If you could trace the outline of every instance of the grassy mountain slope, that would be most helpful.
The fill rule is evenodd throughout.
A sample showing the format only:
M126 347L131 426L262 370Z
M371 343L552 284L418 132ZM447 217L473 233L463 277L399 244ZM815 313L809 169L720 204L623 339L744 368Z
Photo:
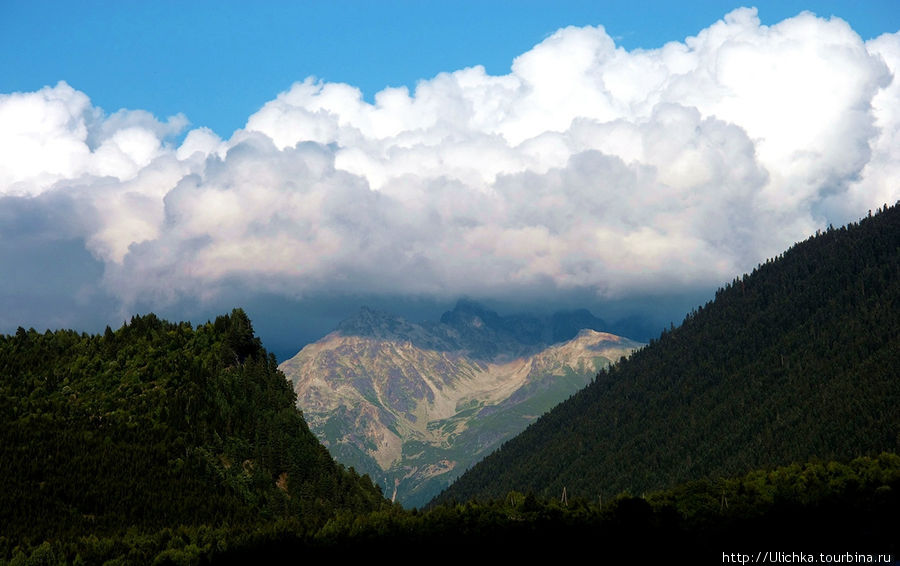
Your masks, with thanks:
M0 336L0 526L0 560L18 546L27 548L47 540L131 536L182 526L224 528L262 524L278 519L293 521L299 529L315 529L341 510L368 511L387 503L370 481L338 466L306 426L287 380L255 336L248 317L239 309L195 329L188 323L172 324L151 315L134 317L127 326L95 336L66 331L40 333L20 328L14 336Z
M437 498L436 502L490 496L499 498L512 489L558 496L562 491L590 498L627 491L636 494L700 478L728 475L818 458L841 460L900 449L900 378L900 206L894 206L848 226L820 233L719 290L714 300L688 315L681 326L668 331L627 360L599 373L595 381L474 467Z
M601 323L586 311L556 314L546 322L526 316L502 317L471 302L462 302L438 324L414 324L397 317L363 308L357 316L342 323L336 331L306 347L279 367L293 381L299 404L310 426L338 461L363 472L380 482L385 492L406 506L423 506L456 476L567 397L588 384L597 371L642 345L628 339L587 329L575 335L574 325ZM567 336L572 339L549 346L543 340Z

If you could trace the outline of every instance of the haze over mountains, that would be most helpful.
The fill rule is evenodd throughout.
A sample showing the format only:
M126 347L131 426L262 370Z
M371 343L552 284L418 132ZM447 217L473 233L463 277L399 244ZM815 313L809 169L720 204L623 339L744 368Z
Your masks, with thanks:
M606 324L585 310L559 312L544 318L528 315L502 316L473 302L462 300L438 322L412 323L390 314L362 308L356 316L342 322L334 332L306 347L279 367L293 383L300 406L311 428L339 461L369 475L383 486L386 494L411 507L425 504L463 470L525 428L528 424L591 381L597 371L643 344L600 331Z

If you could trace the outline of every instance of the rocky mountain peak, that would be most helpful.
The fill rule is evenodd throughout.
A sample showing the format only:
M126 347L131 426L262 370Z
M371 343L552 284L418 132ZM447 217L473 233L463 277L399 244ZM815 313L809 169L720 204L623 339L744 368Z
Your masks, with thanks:
M412 323L401 317L382 311L363 306L354 316L343 321L336 327L336 333L345 336L353 336L393 342L409 342L417 347L445 351L459 349L458 345L452 340L448 340L441 332L434 332L434 328L427 328L418 324Z
M341 322L335 331L342 335L410 343L418 347L441 351L464 351L471 357L483 360L493 360L500 356L507 358L531 355L548 346L575 338L579 331L586 328L601 331L605 329L606 323L585 309L557 312L550 316L540 317L528 314L516 314L503 316L470 299L460 299L453 308L442 315L439 322L413 323L393 314L364 306L353 316Z
M501 317L495 312L485 308L477 302L467 299L460 299L451 311L445 312L440 319L441 323L456 327L461 326L469 326L479 328L483 326L492 327L496 327L500 325Z
M362 306L355 315L342 321L338 326L336 330L342 334L346 335L379 338L393 338L398 331L402 332L406 328L410 326L405 320L397 316L365 306Z
M591 381L598 370L641 345L613 335L587 329L574 340L552 345L542 342L542 336L549 335L549 319L523 315L502 316L468 300L445 314L439 322L413 323L366 307L321 341L309 345L279 367L293 382L298 402L310 426L338 460L367 474L405 505L420 506L445 487L454 476L509 439L555 405Z
M556 312L550 318L549 324L551 336L550 342L555 343L569 340L573 338L583 329L589 329L597 331L606 331L607 325L604 320L594 316L591 312L586 309L576 309L578 310Z

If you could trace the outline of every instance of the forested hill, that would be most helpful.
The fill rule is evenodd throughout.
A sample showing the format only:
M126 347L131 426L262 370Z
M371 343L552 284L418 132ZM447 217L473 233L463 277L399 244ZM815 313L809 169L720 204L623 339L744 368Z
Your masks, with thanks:
M694 479L745 473L750 470L812 460L841 460L900 449L900 223L900 206L894 205L851 225L817 234L719 290L713 301L689 314L680 327L667 331L645 348L598 375L592 384L550 412L457 480L435 501L466 500L473 497L500 497L512 490L558 497L565 487L569 495L594 499L626 491L635 495Z
M100 563L123 549L97 550L97 537L125 540L126 531L132 546L172 545L172 533L138 544L133 537L181 526L187 529L174 544L188 547L200 526L209 538L210 529L248 528L278 519L291 522L294 532L318 528L339 511L370 511L388 503L368 479L338 466L309 430L295 404L295 395L273 358L260 344L245 313L240 309L195 328L188 323L167 323L152 314L136 317L120 329L93 336L69 331L44 332L20 329L13 335L0 337L0 563L18 546L27 549L47 540L80 540L85 563ZM135 563L151 562L152 555L131 557Z

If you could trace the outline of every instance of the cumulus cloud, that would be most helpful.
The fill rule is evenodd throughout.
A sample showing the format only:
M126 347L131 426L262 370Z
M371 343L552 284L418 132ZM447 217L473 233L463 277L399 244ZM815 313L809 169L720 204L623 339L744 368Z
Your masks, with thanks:
M162 305L185 297L210 298L235 285L290 297L329 293L496 297L577 292L612 298L721 284L829 223L841 224L900 197L900 85L894 78L900 66L900 31L865 42L842 20L805 13L772 26L762 26L754 9L738 9L691 38L652 50L624 51L601 27L563 28L513 61L509 75L491 76L480 66L440 74L407 88L385 88L369 104L353 86L306 78L261 107L231 139L223 140L204 127L189 131L177 148L170 141L188 125L181 115L163 122L140 110L104 114L87 96L64 83L35 92L0 95L0 193L13 210L32 211L25 202L76 202L82 222L66 223L66 242L76 237L104 268L102 286L126 305L141 301ZM20 238L35 226L6 211L4 238Z
M164 140L182 130L188 123L183 115L173 116L163 124L147 112L121 110L107 117L100 109L92 106L87 95L74 89L63 81L53 87L46 87L37 92L0 95L0 194L34 196L50 188L57 182L73 182L87 176L109 176L124 180L135 177L157 157L167 152Z

